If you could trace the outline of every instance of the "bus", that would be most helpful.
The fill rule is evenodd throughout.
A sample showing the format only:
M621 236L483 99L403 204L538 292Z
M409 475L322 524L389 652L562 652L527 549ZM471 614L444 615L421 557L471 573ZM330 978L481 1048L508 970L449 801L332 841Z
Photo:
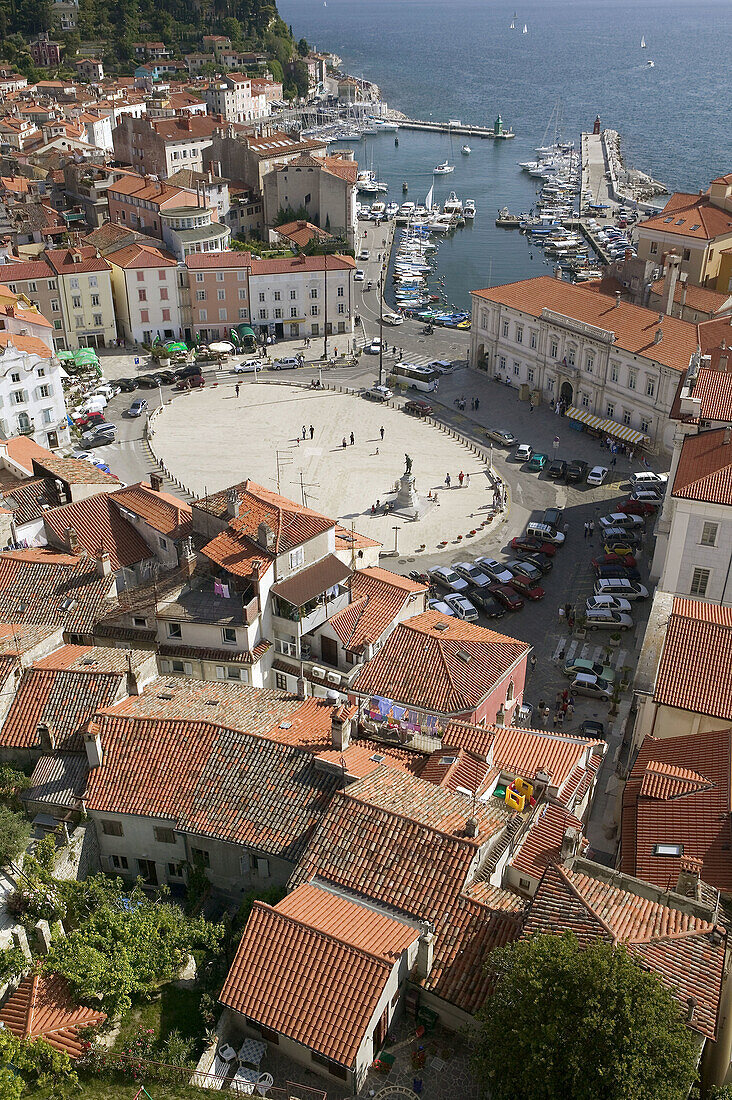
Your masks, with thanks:
M431 392L435 390L437 382L441 376L441 372L431 368L414 364L399 362L394 364L392 372L397 382L423 392Z

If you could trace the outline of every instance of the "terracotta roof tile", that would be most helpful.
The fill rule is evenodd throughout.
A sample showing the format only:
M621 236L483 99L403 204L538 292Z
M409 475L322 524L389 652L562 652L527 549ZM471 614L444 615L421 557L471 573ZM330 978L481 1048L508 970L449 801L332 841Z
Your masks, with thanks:
M93 673L110 673L125 674L129 671L134 671L147 662L151 661L150 651L142 650L110 648L94 645L66 644L34 662L32 668L39 669Z
M338 939L349 946L378 957L391 965L419 936L420 930L415 923L397 919L384 911L332 890L322 883L307 883L298 887L277 904L276 910L282 914Z
M121 248L107 254L110 263L120 268L127 269L139 269L173 267L177 266L177 260L173 255L162 249L154 246L139 243L127 244Z
M251 276L270 275L284 273L322 272L326 270L326 259L328 272L355 269L355 261L352 257L333 253L326 257L317 255L307 256L301 254L293 258L281 258L259 259L253 256L252 261Z
M7 748L35 748L42 745L37 730L39 723L47 726L57 748L66 751L83 751L82 731L97 709L112 704L124 681L124 672L85 672L54 669L38 669L32 668L25 670L0 731L0 746Z
M187 537L192 531L192 510L189 504L166 492L152 489L146 482L141 482L116 491L111 499L115 505L124 507L142 518L148 525L161 534L172 539Z
M74 246L67 248L47 250L45 254L50 265L57 274L72 274L76 272L89 272L109 270L109 266L105 259L98 256L96 249L91 246ZM79 256L79 263L74 260L75 256Z
M44 451L42 455L31 455L33 469L36 474L47 475L60 478L70 484L97 485L113 489L120 484L117 479L97 468L90 462L63 456Z
M657 230L682 237L711 240L719 236L732 235L732 213L712 204L708 194L673 193L659 214L640 222L637 228L642 232L646 229ZM666 220L673 215L672 221Z
M154 558L154 553L133 526L125 520L112 502L110 494L102 493L45 512L44 523L47 529L56 540L70 549L67 530L72 527L78 538L78 545L94 558L102 549L109 555L112 571Z
M725 294L709 288L697 286L691 283L676 282L674 294L674 302L679 304L683 303L686 308L713 315L723 307L730 299L730 294ZM664 277L654 281L651 285L651 293L659 297L663 297L667 280Z
M73 1059L78 1058L82 1051L78 1028L100 1023L106 1018L104 1013L86 1006L78 1005L73 999L67 981L58 974L33 974L25 977L0 1010L0 1020L14 1035L24 1038L43 1038L55 1048L68 1054Z
M0 441L0 451L5 453L15 462L20 465L30 474L34 473L33 460L47 461L51 458L55 457L52 452L42 447L29 437L19 436Z
M234 251L211 254L193 253L185 257L185 264L190 270L239 269L248 269L251 265L251 256L249 252Z
M0 348L4 348L13 347L20 351L23 351L45 360L50 360L53 354L42 340L36 337L6 332L0 332Z
M689 599L677 598L673 601L672 612L669 618L654 691L654 700L657 705L665 705L732 721L732 695L728 687L732 681L732 609Z
M673 497L724 505L732 505L732 440L724 435L727 429L720 428L685 437L682 443L681 452L672 489Z
M335 526L334 521L312 510L296 503L249 480L248 480L230 488L197 500L193 508L222 519L228 519L230 530L234 536L242 536L250 539L258 545L259 525L265 523L274 534L274 551L279 554L291 550ZM234 492L240 505L239 515L235 518L230 517L228 511L228 496L229 492Z
M336 524L335 532L336 538L336 550L341 551L345 550L349 552L363 548L374 547L382 547L381 543L366 536Z
M724 964L726 935L717 926L670 904L649 900L644 883L638 882L638 892L631 882L625 890L604 880L613 873L597 867L599 877L551 864L544 873L530 907L521 935L574 933L583 946L600 938L614 944L623 944L641 965L654 972L677 1000L686 1016L689 996L695 999L695 1015L689 1026L710 1038L714 1038Z
M418 597L427 592L427 586L377 567L357 571L353 575L351 585L351 602L346 608L330 617L329 624L336 633L345 648L351 651L358 651L378 641L394 622L401 611L410 604L417 611L423 603Z
M697 332L695 326L677 318L665 316L662 323L663 337L660 343L654 343L654 337L659 327L658 312L623 302L616 306L614 298L546 276L542 276L489 289L473 291L474 297L506 305L540 319L544 308L614 333L617 347L680 371L686 371L697 347Z
M361 695L378 695L403 704L445 714L472 711L531 648L527 644L475 625L430 610L398 624L385 643L359 673L350 687Z
M58 626L73 632L90 633L97 622L110 612L116 605L114 576L100 577L88 561L73 555L57 553L47 550L0 553L0 618L25 623L39 623Z
M89 768L86 754L79 752L62 752L39 757L30 779L30 786L22 792L21 796L26 803L44 803L49 806L58 806L65 809L78 810L85 792Z
M264 548L257 546L250 540L227 529L219 534L201 548L201 553L233 576L248 578L254 576L262 576L271 568L275 556L268 554Z
M683 859L694 858L701 861L703 881L725 892L732 890L732 862L729 857L732 835L730 812L732 808L732 731L728 729L660 739L646 736L623 793L621 863L623 870L665 889L675 888ZM668 845L678 854L660 854L657 845Z
M581 836L583 829L582 822L562 807L551 803L545 803L531 825L517 852L509 862L518 870L538 880L548 865L561 860L563 840L567 829L575 829Z

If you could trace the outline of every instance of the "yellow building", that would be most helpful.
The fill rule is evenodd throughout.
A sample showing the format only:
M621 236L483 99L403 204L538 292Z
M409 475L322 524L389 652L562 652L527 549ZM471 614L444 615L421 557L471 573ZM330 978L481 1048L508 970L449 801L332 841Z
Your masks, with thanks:
M674 193L669 199L663 211L638 225L638 259L656 262L662 267L664 255L673 251L681 257L681 271L686 273L689 283L727 291L729 285L719 286L718 282L724 256L730 276L729 251L732 247L732 172L712 181L707 192L698 194Z

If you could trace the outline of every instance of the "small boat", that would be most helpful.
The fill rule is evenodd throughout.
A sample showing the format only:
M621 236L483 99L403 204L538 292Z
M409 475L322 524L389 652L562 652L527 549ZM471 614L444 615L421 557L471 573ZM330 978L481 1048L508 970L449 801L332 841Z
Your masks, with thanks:
M433 174L446 174L454 172L454 166L451 166L447 160L446 161L436 166L433 170Z
M476 215L475 201L471 199L467 199L464 205L463 213L465 218L472 221Z
M649 60L647 63L647 67L655 67L655 63L653 60Z
M402 191L403 193L407 193L409 189L408 184L405 180L402 184Z
M461 149L461 153L464 155L470 155L472 151L470 146L466 144L464 145L463 145Z
M644 49L646 48L646 44L644 36L642 36L640 46L643 50Z
M399 145L399 141L398 137L395 137L394 142L395 147L398 147Z
M527 34L528 32L527 24L524 24L522 32L523 34Z

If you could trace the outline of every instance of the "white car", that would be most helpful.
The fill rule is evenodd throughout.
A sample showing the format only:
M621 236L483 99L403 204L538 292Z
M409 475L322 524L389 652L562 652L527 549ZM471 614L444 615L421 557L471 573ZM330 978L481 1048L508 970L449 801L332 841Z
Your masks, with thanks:
M599 523L604 528L622 528L626 529L641 528L645 525L642 517L636 515L623 513L618 513L611 513L600 518Z
M404 320L402 315L394 313L384 313L382 318L384 323L391 326L397 326L403 324Z
M610 595L596 595L586 599L586 613L601 610L606 610L617 611L630 614L632 610L632 606L629 600L623 598Z
M603 485L609 469L599 465L593 467L587 477L587 483L591 485Z
M80 451L72 453L72 458L79 460L89 461L93 462L97 459L95 455L88 451Z
M242 373L256 372L258 369L262 369L262 363L257 358L247 358L249 359L242 360L234 365L233 372L237 374Z
M547 524L535 522L527 524L526 535L538 538L544 542L550 542L560 547L565 541L565 536L563 532L557 531Z
M619 631L627 631L633 627L633 619L628 614L607 609L599 609L586 613L586 625L588 629L611 629Z
M361 249L358 255L358 261L369 261L369 253L368 249L363 248L365 249Z
M394 394L388 387L377 385L363 391L363 396L368 399L381 402L385 402L393 398Z
M480 557L476 559L476 564L488 574L493 579L494 583L507 584L513 579L513 574L506 568L504 563L499 562L498 560L487 557Z
M525 462L529 460L533 453L533 449L531 445L527 444L521 444L516 448L515 458L517 462Z
M431 610L435 610L447 616L455 617L455 612L448 602L445 600L428 600L428 608Z
M371 341L371 343L365 346L363 351L367 354L378 354L382 349L382 345L381 340L377 338ZM384 351L386 347L384 344Z
M633 488L652 488L659 487L664 490L668 479L668 474L665 473L659 474L649 470L637 472L630 474L630 482Z
M361 269L357 269L354 273L354 281L364 281L365 277L365 272Z
M454 610L454 614L459 618L466 621L474 622L478 621L478 614L477 610L470 600L465 596L461 594L451 594L446 597L445 602Z
M428 365L428 369L436 370L443 374L451 373L453 369L453 365L451 361L443 360L433 360Z
M455 571L448 567L442 566L438 566L429 570L428 574L435 583L456 593L463 593L468 587L468 582L459 576Z

